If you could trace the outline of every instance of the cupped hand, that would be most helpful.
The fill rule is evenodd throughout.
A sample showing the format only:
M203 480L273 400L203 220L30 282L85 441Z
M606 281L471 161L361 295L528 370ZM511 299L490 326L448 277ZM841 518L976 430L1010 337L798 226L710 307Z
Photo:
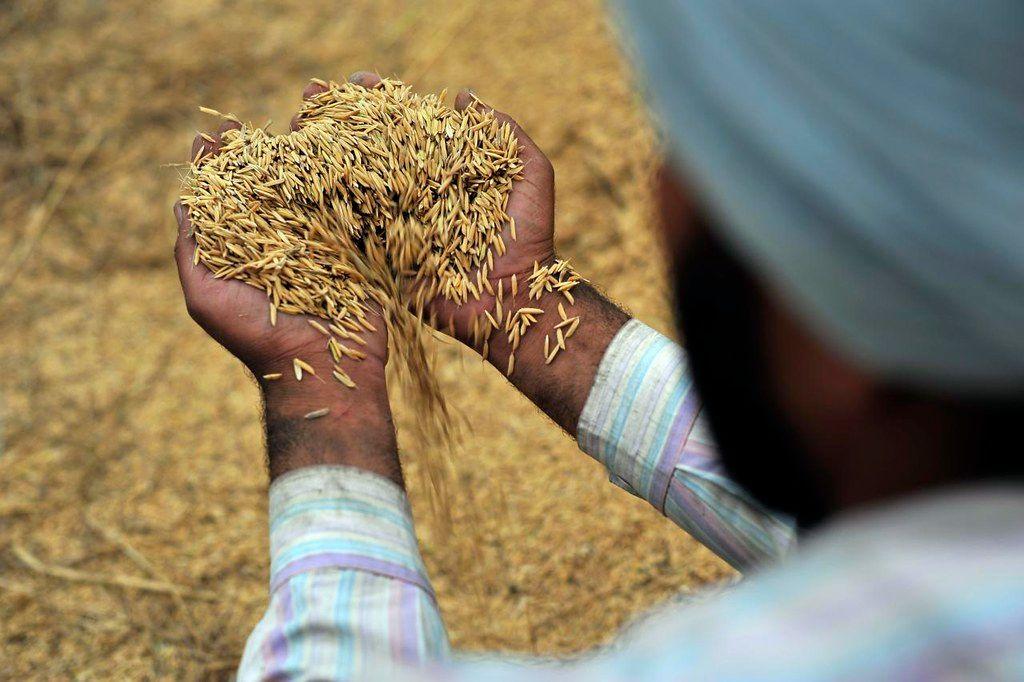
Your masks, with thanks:
M326 378L341 390L341 385L331 379L332 359L327 348L327 338L309 323L311 316L278 313L275 324L271 324L268 297L264 291L238 280L217 278L203 263L194 260L196 245L187 209L179 201L173 206L179 229L175 250L176 263L187 309L191 317L214 339L243 362L259 380L265 375L281 373L284 380L293 375L293 359L298 358L314 366L318 377ZM386 326L372 305L371 320L378 332L362 332L362 338L367 343L359 348L368 355L361 361L343 359L343 369L359 384L359 377L371 373L382 373L387 359L387 343ZM228 120L215 133L207 136L197 135L193 143L191 159L201 164L220 152L222 134L241 125Z
M495 110L482 103L471 91L464 90L457 95L454 105L457 110L475 107L493 112L497 119L511 126L520 146L520 158L524 166L522 179L514 183L508 199L507 212L515 224L515 240L510 225L501 232L507 249L503 255L494 254L493 267L488 275L495 293L499 291L498 282L502 280L503 304L511 300L511 278L514 274L523 285L516 300L519 305L527 305L525 280L534 271L534 264L547 265L554 261L554 171L551 163L518 123L506 114ZM454 337L470 346L474 319L482 317L484 311L495 309L495 296L482 290L479 300L471 298L466 304L458 305L440 296L429 302L426 314L433 317L441 331L454 333ZM381 82L380 75L360 70L349 77L349 81L367 88L375 87ZM308 99L323 92L327 88L312 82L302 93Z

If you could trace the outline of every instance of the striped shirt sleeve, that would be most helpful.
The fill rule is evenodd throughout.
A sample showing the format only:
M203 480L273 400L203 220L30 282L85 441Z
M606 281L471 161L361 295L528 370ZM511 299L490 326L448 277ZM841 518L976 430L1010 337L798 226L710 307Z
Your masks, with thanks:
M791 521L765 510L726 476L702 414L701 403L689 373L685 354L680 346L637 320L631 320L621 329L605 353L577 428L580 447L607 467L613 482L648 502L736 568L742 569L779 558L792 547L795 535Z
M387 672L382 666L408 669L449 656L448 640L418 548L406 494L391 481L359 469L337 466L319 466L300 469L278 478L270 488L271 597L268 609L248 639L239 671L239 680L288 679L359 679L372 670L374 676Z

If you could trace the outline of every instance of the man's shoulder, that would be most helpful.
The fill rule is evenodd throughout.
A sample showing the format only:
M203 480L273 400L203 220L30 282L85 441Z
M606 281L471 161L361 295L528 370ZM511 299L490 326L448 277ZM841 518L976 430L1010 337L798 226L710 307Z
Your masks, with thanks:
M1024 663L1024 489L988 489L935 495L852 515L811 536L798 552L781 564L751 576L727 592L690 605L668 607L634 629L628 641L644 649L666 651L679 658L679 670L709 671L716 678L758 679L778 675L785 679L892 676L923 677L1020 671Z

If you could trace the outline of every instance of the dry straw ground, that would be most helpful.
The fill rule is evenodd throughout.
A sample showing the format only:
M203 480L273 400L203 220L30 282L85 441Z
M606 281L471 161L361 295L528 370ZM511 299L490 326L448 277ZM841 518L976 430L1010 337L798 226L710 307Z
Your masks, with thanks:
M402 77L422 92L467 86L517 118L552 158L558 178L558 247L590 278L648 322L665 331L672 326L650 218L649 179L655 160L653 139L601 6L591 0L418 1L111 0L107 3L10 0L0 5L0 663L0 678L221 678L233 666L266 598L265 488L256 391L239 366L193 325L184 312L170 255L175 230L169 207L178 189L177 172L196 128L210 122L194 108L201 103L285 126L310 75L337 76L366 67ZM607 483L602 471L492 370L448 350L441 379L474 431L455 458L454 523L446 528L416 504L421 540L455 646L465 649L503 649L546 654L578 651L608 640L622 621L655 602L730 574L719 561L647 507ZM421 446L399 433L408 468L415 469ZM411 419L399 395L395 400L400 431Z

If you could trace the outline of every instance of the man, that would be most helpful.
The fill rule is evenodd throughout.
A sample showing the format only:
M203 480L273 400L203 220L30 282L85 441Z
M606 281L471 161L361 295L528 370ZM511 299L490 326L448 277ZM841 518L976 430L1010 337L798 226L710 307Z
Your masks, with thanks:
M1024 678L1024 467L1007 447L1024 414L1024 234L1018 229L1024 176L1024 85L1009 66L1020 63L1024 17L1016 3L994 1L966 10L951 2L690 1L624 5L637 50L648 72L680 182L668 176L662 189L665 236L675 270L679 315L690 356L586 288L572 306L587 326L568 363L543 369L538 333L518 350L514 384L607 466L615 481L647 500L738 567L762 567L735 590L702 604L664 610L609 651L556 668L453 660L411 528L384 385L384 333L367 337L371 358L345 367L361 388L339 404L330 389L284 382L263 384L271 474L271 604L243 654L240 677L530 679L549 677L580 679ZM190 313L258 377L298 355L329 368L315 333L300 319L286 319L270 330L259 292L192 267L188 220L179 210L178 264ZM520 234L493 272L503 278L552 257L553 174L541 151L517 128L528 173L509 201ZM464 339L470 312L437 306ZM332 418L303 424L301 414L329 404ZM792 534L789 518L809 534L791 554ZM216 153L216 144L197 139L194 152ZM501 366L509 349L492 347L492 361ZM376 76L358 73L353 79L371 87ZM703 409L690 382L687 361L700 390Z

